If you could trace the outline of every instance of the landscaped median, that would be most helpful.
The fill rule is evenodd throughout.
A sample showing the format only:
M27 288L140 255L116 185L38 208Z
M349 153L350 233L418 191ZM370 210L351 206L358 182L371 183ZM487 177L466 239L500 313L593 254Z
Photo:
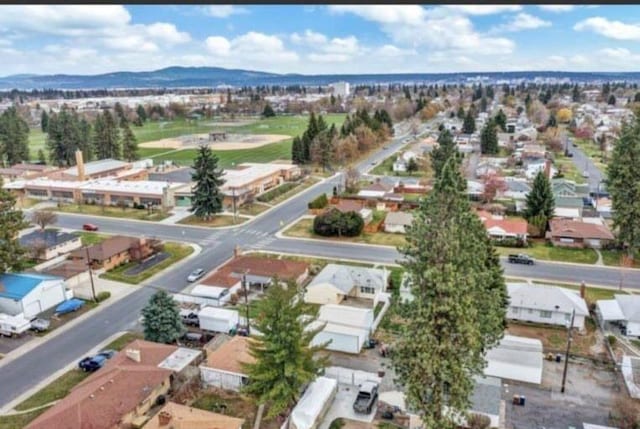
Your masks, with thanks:
M148 221L160 221L170 216L169 212L157 209L150 212L148 209L138 209L127 207L122 207L82 204L61 204L56 207L46 209L58 212L99 216Z
M239 225L251 219L241 216L236 216L235 221L233 215L221 214L213 215L209 220L201 219L194 215L191 215L181 220L177 223L182 225L199 226L215 228L218 227L225 227L230 226Z
M117 267L101 275L102 278L132 284L138 284L188 256L194 251L193 247L170 242L164 244L164 249L158 254L168 254L159 262L154 264L152 259L146 262L131 262ZM146 263L150 264L148 268L140 270L136 269L141 265Z

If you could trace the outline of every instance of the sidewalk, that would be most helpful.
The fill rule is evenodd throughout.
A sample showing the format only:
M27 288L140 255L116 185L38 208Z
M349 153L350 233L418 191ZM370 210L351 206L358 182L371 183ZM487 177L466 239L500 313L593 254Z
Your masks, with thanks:
M156 223L163 224L172 224L172 225L177 223L181 220L193 214L189 211L189 207L176 207L172 209L173 214L167 218L162 220Z

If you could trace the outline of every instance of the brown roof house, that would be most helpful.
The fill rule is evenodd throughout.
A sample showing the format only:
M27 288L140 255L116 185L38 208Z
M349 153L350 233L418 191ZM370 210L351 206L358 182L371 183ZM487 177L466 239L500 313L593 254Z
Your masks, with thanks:
M138 340L125 347L124 351L117 354L101 368L72 389L66 397L39 416L26 427L30 429L105 429L139 427L148 419L147 412L153 407L160 396L167 394L171 386L172 376L191 363L200 352L187 350L190 354L179 347Z
M606 226L601 224L567 219L552 219L550 222L550 231L546 234L553 244L560 247L574 247L583 248L588 247L595 248L599 248L610 243L614 240L614 236Z
M361 215L366 225L373 219L373 211L367 207L364 201L345 199L340 199L338 203L334 206L329 207L327 210L334 208L338 210L343 213L351 212L355 212Z
M206 350L207 355L206 360L200 367L200 372L202 380L205 385L212 386L228 390L238 391L248 382L248 378L243 369L243 363L254 363L255 359L249 354L249 342L253 341L247 337L238 336L234 336L214 350Z
M121 236L115 236L109 238L98 244L93 245L88 248L89 259L93 268L109 270L117 266L132 260L141 260L150 256L158 250L159 241L149 239ZM73 260L87 261L87 250L83 249L78 249L70 254L70 259Z
M159 412L144 425L142 429L241 429L245 420L243 419L228 416L178 404L174 402L168 402Z

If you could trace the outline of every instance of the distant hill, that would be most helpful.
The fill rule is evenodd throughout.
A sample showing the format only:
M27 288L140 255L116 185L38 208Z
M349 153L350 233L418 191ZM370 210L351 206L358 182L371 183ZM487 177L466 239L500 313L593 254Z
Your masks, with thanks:
M490 82L519 79L532 80L536 78L547 79L568 79L574 82L609 81L615 80L640 81L640 72L607 73L601 72L564 72L552 71L532 72L440 73L408 74L321 75L279 74L255 71L209 67L180 67L176 66L148 72L118 72L95 75L67 75L63 74L49 75L19 74L0 78L0 90L23 89L105 89L128 88L164 88L275 85L323 85L342 80L349 82L353 85L363 84L439 82L460 83L475 79L483 79Z

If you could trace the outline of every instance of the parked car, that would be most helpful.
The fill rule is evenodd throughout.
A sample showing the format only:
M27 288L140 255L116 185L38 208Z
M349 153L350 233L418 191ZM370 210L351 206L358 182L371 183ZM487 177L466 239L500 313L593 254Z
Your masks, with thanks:
M79 368L86 372L92 372L97 370L101 368L105 363L107 359L104 355L97 355L96 356L83 358L78 364Z
M373 408L377 401L378 397L378 386L376 382L367 381L362 384L359 389L358 394L354 403L353 408L356 413L361 413L370 414Z
M117 352L117 351L109 349L105 349L107 350L100 351L97 355L103 356L107 359L111 359Z
M196 281L203 276L205 272L204 269L200 268L199 268L195 270L187 277L187 281L190 282L194 282Z
M190 326L199 326L199 319L197 314L193 312L186 314L182 314L182 321L185 325Z
M86 231L98 231L99 227L93 224L87 223L88 224L84 224L82 228Z
M524 254L511 254L507 256L510 263L518 263L522 264L533 265L536 261L528 255Z
M50 326L50 321L46 319L37 318L31 322L31 329L37 332L43 332L48 330Z
M584 171L582 174L582 177L585 178L589 178L589 176L590 176L588 171Z
M84 301L74 298L63 302L57 306L55 312L57 315L61 315L77 311L79 309L84 305Z

